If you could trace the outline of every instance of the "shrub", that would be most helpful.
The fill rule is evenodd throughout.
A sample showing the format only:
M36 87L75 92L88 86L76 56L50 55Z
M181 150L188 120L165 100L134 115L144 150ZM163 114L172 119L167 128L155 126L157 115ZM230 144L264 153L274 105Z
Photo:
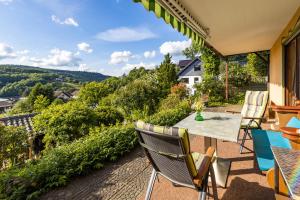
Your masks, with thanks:
M188 95L188 91L186 86L187 85L183 83L179 83L177 84L173 86L172 86L171 90L171 94L173 94L177 96L181 99L183 99L187 97Z
M16 114L28 113L32 112L33 108L33 107L28 100L29 99L22 99L18 101L8 113L13 115Z
M117 109L107 106L100 106L95 110L97 119L101 125L109 126L110 125L114 125L119 122L123 122L124 121L124 117L123 117L122 113L120 113Z
M51 105L40 114L34 117L34 125L35 131L45 134L43 141L45 144L46 149L48 148L57 146L73 140L77 138L81 137L85 135L89 132L90 127L98 125L97 119L94 111L89 107L81 102L73 101L65 104L59 105Z
M0 124L0 171L3 166L3 163L5 167L15 166L15 165L24 163L28 153L28 147L29 145L27 140L28 138L27 132L26 132L25 128L21 127L11 127L5 126Z
M125 126L117 126L102 130L99 128L92 129L91 134L72 143L50 150L40 160L27 164L24 168L18 169L13 169L0 173L0 199L28 199L37 198L43 192L51 188L65 185L72 176L83 174L95 168L103 168L105 161L114 161L119 157L133 148L137 143L137 139L133 125L127 125Z
M180 104L182 100L181 100L179 96L174 94L169 94L166 99L161 100L159 110L161 111L174 108L175 107L179 104Z
M112 88L109 87L109 85L102 82L90 82L81 87L81 88L78 95L80 100L85 102L86 103L91 106L96 106L101 99L102 98L106 96L110 93L112 92Z
M40 96L37 96L35 101L34 102L34 106L33 104L34 111L39 112L40 112L44 109L47 108L50 104L50 100L46 97L42 95L38 95Z
M189 115L191 111L191 107L190 103L186 100L183 100L179 105L172 109L164 110L161 111L147 118L145 121L152 124L164 126L171 126L175 124Z
M126 117L130 116L134 111L141 111L139 112L147 111L147 114L153 114L155 111L159 101L159 97L160 91L158 87L150 81L137 79L133 82L132 82L121 88L117 91L117 95L115 101L115 105L116 105L123 109L126 115Z

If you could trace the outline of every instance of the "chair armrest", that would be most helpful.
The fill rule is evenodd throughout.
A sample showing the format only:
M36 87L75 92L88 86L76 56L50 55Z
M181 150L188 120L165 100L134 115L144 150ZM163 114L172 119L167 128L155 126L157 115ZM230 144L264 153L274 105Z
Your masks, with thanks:
M229 113L236 114L240 114L241 112L241 111L227 110L224 111Z
M206 152L206 156L211 159L212 159L215 152L215 148L213 147L209 147Z
M194 177L193 181L195 185L200 186L202 184L203 178L208 172L209 170L209 168L212 162L215 151L215 148L213 147L209 147L206 152L205 157L202 164L204 164L203 167L200 167L198 173L196 177Z

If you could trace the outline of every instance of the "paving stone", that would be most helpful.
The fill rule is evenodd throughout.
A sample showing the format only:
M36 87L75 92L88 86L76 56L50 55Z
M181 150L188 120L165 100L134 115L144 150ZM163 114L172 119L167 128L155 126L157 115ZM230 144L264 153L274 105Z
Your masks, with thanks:
M111 199L117 200L122 199L135 199L139 198L144 190L146 189L150 174L152 169L143 153L141 148L137 148L116 162L108 164L103 169L94 171L88 175L72 179L67 186L50 191L41 197L42 200L63 199L72 199L76 200L85 199L93 200L100 199L106 200Z

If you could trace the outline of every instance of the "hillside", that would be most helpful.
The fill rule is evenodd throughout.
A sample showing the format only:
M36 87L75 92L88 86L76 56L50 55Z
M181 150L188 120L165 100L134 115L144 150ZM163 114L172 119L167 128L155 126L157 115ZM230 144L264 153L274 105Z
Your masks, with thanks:
M29 91L35 84L40 82L44 84L49 83L53 84L56 89L73 90L81 84L85 82L97 81L101 81L109 77L100 73L90 72L76 71L58 70L41 68L37 67L16 65L0 65L0 97L20 96Z

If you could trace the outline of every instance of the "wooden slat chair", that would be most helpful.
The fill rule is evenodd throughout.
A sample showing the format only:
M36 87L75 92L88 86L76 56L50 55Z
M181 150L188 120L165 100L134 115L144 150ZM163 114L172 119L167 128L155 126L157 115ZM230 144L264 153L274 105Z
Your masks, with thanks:
M244 134L243 135L241 144L240 149L240 153L242 153L247 135L251 138L252 138L249 132L249 130L254 129L261 129L261 125L268 101L268 91L246 91L245 100L242 110L240 113L242 115L241 128L242 129ZM228 111L226 112L238 113L240 112L231 111Z
M212 168L212 159L215 151L213 147L209 147L205 155L195 152L193 154L190 150L190 144L187 129L174 127L170 127L156 126L139 121L134 124L139 138L139 141L153 167L152 173L145 198L146 200L150 199L155 180L158 174L162 175L173 183L173 184L192 188L199 191L199 199L205 199L208 188L207 185L209 173L210 171L211 180L213 188L213 193L214 199L217 199L217 193L214 172Z

